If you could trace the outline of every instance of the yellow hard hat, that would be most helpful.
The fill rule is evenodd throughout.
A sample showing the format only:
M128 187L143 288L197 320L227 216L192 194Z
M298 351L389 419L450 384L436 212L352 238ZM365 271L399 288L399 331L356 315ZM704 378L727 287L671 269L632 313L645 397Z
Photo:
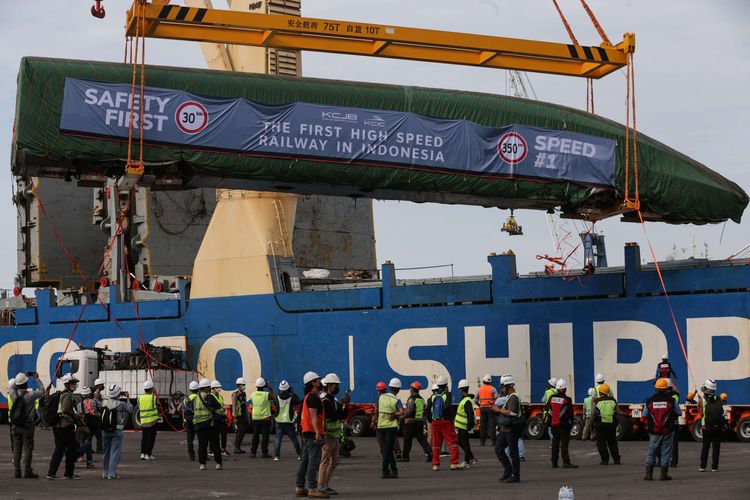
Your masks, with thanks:
M695 396L696 395L692 392L689 392L687 395L687 399L693 399Z
M728 396L727 393L721 393L720 398L722 400L726 401Z
M661 390L666 390L668 387L668 383L666 379L664 378L660 378L656 381L655 386L655 388Z
M608 395L610 392L610 388L608 384L604 383L603 383L598 386L598 392L603 395Z

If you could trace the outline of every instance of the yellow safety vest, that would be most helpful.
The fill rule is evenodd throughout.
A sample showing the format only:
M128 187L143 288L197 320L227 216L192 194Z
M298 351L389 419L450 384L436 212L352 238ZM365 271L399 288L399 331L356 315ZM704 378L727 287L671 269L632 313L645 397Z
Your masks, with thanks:
M138 397L139 416L141 425L158 421L158 411L156 403L156 399L154 394L145 394Z
M279 409L278 413L275 419L277 423L288 423L292 422L290 409L292 398L283 399L279 397L278 399Z
M392 415L398 411L397 406L398 399L394 394L390 393L382 394L378 401L378 410L379 414L378 419L378 429L394 428L398 428L398 420L389 418Z
M262 391L254 391L251 397L251 400L253 408L252 415L252 420L264 420L271 417L271 407L269 399L269 393Z
M460 401L454 420L454 425L457 429L468 430L468 415L467 415L465 402L468 401L470 410L473 414L474 409L472 399L467 396Z
M210 420L211 416L211 411L203 402L204 398L209 394L204 395L202 393L199 397L197 394L193 403L194 409L193 424L196 425Z

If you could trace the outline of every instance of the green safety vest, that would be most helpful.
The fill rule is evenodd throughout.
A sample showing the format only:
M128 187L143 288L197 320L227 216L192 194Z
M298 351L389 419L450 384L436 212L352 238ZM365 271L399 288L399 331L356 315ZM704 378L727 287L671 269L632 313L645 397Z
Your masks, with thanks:
M253 408L252 415L252 420L264 420L271 417L271 407L269 399L269 393L262 391L254 391L251 397L251 400Z
M599 388L601 384L595 384L595 397L597 397L598 398L604 396L599 392Z
M617 409L617 404L615 400L611 399L604 399L600 400L597 400L596 405L597 408L600 413L602 423L613 423L615 414Z
M592 412L593 404L593 396L589 396L585 398L583 403L584 413L585 416L589 416Z
M468 417L466 409L466 404L467 400L469 404L469 411L473 412L473 404L472 400L469 396L465 396L460 402L454 420L454 426L459 429L468 430Z
M148 424L158 420L158 410L156 404L156 397L152 394L145 394L140 396L139 397L138 402L140 422L142 424Z
M193 422L195 426L199 424L211 420L211 411L203 402L203 400L206 397L202 395L200 396L196 395L196 397L193 403L194 405L194 411Z
M8 412L9 420L10 420L11 413L13 404L13 402L10 396L10 391L9 391L7 399L8 408Z
M398 426L398 420L396 419L391 420L389 417L398 411L397 406L398 399L394 394L390 393L382 394L378 401L378 429L397 428Z
M421 422L424 418L424 409L426 404L424 399L420 396L416 396L414 400L415 406L415 414L414 419Z
M238 394L235 400L235 408L233 408L234 413L236 416L240 416L246 413L244 410L246 410L246 400L244 400L244 396L245 395L244 391L234 391ZM243 397L241 400L240 395L242 395ZM243 410L243 405L245 407Z
M547 403L551 397L555 395L557 392L556 388L550 388L545 391L543 398L543 403ZM544 414L546 415L551 413L551 410L547 410L546 407L543 413Z
M341 438L343 428L341 420L328 420L326 417L325 424L326 434L332 437L337 438ZM333 403L335 410L338 412L340 406L338 402L334 400Z
M277 416L275 417L275 421L280 424L285 423L290 423L292 422L290 409L292 398L283 399L279 397L278 399L279 409Z

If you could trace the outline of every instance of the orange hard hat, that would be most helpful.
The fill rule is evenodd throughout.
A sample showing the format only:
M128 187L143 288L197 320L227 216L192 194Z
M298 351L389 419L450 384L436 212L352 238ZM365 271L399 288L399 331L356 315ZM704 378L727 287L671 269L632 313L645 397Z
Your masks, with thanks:
M379 391L384 391L387 389L387 385L382 381L381 381L376 384L376 390Z
M669 386L667 380L664 378L660 378L656 381L655 386L655 388L659 390L664 390L668 389Z
M608 395L610 392L610 388L608 384L604 383L603 383L598 386L598 392L602 395Z
M410 387L418 391L422 389L421 384L419 381L415 381L410 384Z
M728 396L727 393L721 393L720 398L721 400L726 401Z

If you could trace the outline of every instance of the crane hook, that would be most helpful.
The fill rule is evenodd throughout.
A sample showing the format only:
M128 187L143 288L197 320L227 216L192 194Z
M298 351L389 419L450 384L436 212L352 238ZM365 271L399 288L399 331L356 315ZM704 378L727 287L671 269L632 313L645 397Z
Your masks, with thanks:
M106 12L102 4L102 0L95 0L95 5L92 5L91 10L91 15L102 20L105 16Z

